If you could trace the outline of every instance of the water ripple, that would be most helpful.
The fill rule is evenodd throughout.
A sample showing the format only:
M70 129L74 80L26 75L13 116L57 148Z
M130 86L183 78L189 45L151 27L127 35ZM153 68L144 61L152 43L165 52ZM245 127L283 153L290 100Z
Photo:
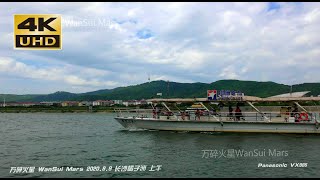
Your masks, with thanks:
M0 173L2 177L36 177L40 178L57 177L98 177L181 177L270 177L320 177L319 151L320 147L320 136L308 135L268 134L242 133L217 133L181 132L138 130L126 130L114 120L114 114L84 113L66 113L62 114L50 113L41 113L37 114L27 113L0 113L0 134L2 138L0 142ZM158 172L82 172L58 172L44 173L36 172L32 174L9 174L10 167L14 166L57 167L84 167L91 166L111 166L148 165L162 165L162 170ZM219 150L238 149L250 150L259 149L275 149L288 151L289 157L255 157L233 158L201 158L205 149ZM283 162L308 162L308 168L288 168L284 169L266 168L262 169L257 167L258 162L266 163Z

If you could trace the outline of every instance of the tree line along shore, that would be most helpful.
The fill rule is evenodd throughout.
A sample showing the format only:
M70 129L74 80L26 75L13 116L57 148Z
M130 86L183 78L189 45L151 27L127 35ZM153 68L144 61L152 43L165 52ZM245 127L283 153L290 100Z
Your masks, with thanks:
M0 107L0 113L58 113L79 113L84 112L97 113L101 112L110 113L116 112L113 110L120 108L132 110L137 109L152 109L151 105L147 104L143 105L132 105L126 106L122 105L106 106L26 106L28 107L22 106L12 106ZM280 113L281 109L291 106L287 103L262 103L258 104L258 103L254 105L263 112L271 112ZM180 104L174 105L169 106L172 111L177 111L186 110L194 105L191 103L184 103ZM237 104L224 104L222 108L214 104L207 106L208 107L217 110L217 112L221 111L222 112L228 112L229 105L235 107ZM304 108L310 112L320 112L320 105L316 104L310 104L306 103L303 104ZM256 112L253 108L249 106L244 103L240 104L241 110L245 112ZM162 107L159 103L158 106Z

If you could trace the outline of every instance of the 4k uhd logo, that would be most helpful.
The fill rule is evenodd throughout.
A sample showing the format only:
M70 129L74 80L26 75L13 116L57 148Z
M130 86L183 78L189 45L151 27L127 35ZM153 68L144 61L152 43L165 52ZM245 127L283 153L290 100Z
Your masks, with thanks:
M14 46L16 49L45 50L61 50L62 46L61 35L61 16L54 14L18 14L14 16Z

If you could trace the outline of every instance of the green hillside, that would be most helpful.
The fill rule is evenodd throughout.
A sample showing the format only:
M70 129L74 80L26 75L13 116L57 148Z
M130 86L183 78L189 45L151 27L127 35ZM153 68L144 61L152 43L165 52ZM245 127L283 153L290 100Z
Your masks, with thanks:
M71 93L62 91L59 91L51 94L38 96L33 98L33 101L37 102L46 101L62 101L75 98L78 97L78 94Z
M28 101L34 101L34 97L35 98L41 95L22 95L6 94L0 94L0 102L1 104L4 100L4 98L6 102L21 101L27 102Z
M141 84L124 87L120 87L112 89L107 89L84 93L76 94L62 91L46 95L0 95L1 100L5 96L7 102L18 101L32 101L36 102L45 101L54 101L77 100L84 100L113 99L129 100L132 99L142 99L155 98L157 93L162 93L164 98L174 98L181 97L179 98L194 97L206 97L206 91L210 89L227 90L240 90L246 95L262 97L267 97L290 92L290 86L273 82L239 81L241 80L221 80L211 83L184 83L161 81L154 81ZM304 91L311 91L310 95L316 96L320 94L320 83L305 83L301 84L293 85L293 92Z

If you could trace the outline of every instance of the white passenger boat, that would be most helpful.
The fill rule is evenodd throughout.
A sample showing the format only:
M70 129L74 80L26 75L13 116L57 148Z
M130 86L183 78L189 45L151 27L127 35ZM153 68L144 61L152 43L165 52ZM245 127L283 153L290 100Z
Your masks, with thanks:
M317 119L317 113L308 112L304 107L299 104L300 102L313 101L320 101L320 97L276 97L262 98L250 96L237 96L229 98L211 99L208 94L208 98L195 98L183 99L179 98L171 99L151 99L147 100L153 108L145 110L135 110L136 114L129 113L126 115L124 109L115 109L118 114L115 118L122 126L128 129L166 130L171 131L186 131L209 132L243 132L266 133L293 133L316 134L320 133L319 123ZM208 104L220 102L226 103L233 102L239 102L249 104L256 112L243 112L243 118L239 119L233 114L218 112L212 112ZM258 102L288 102L295 105L300 111L295 112L294 117L289 116L294 113L290 112L286 115L276 114L269 112L263 112L253 105ZM186 115L185 112L180 110L175 112L170 109L167 104L186 103L197 103L201 105L205 108L207 113L199 114L199 113ZM166 111L163 113L156 112L155 104L162 104Z

